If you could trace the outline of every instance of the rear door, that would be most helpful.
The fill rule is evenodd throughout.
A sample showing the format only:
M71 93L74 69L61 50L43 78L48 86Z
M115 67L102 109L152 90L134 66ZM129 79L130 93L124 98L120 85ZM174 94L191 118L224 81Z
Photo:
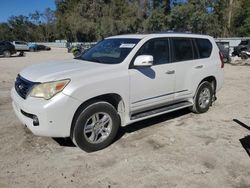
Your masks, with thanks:
M195 77L195 66L199 63L193 60L196 58L197 54L193 53L195 52L194 47L192 40L192 38L176 37L175 38L171 38L172 60L173 64L175 64L176 75L175 90L175 94L174 98L177 100L182 99L189 98L192 92L192 81Z
M182 38L172 38L171 40L172 52L173 56L172 60L175 65L176 73L175 96L173 97L177 100L178 99L186 99L192 97L196 91L197 87L199 83L207 74L206 70L208 70L208 66L212 66L209 58L211 54L212 49L212 45L208 39L204 39Z

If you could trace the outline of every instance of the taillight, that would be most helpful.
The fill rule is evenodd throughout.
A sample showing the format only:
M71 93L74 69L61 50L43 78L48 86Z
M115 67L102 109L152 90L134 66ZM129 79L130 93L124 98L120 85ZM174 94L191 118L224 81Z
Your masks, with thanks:
M219 54L221 62L221 68L224 68L224 60L223 55L220 51Z

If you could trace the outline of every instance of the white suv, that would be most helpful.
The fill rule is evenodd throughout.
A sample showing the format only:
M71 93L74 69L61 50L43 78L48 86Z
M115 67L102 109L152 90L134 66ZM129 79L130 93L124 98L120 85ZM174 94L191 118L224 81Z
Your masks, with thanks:
M86 151L94 151L102 149L112 143L120 126L125 126L134 122L180 109L189 107L193 112L200 113L206 112L216 98L216 93L221 89L223 82L223 59L213 38L209 36L180 33L163 33L159 34L131 35L124 35L109 37L99 43L76 59L69 62L58 62L47 64L32 65L19 73L16 79L15 86L12 90L13 107L18 118L36 135L54 137L70 137L77 146Z

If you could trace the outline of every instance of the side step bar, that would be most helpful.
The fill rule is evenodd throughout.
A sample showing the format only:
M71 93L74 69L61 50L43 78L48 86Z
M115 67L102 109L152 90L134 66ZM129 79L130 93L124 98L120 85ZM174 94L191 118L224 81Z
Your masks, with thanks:
M149 110L147 111L134 114L131 115L131 120L134 120L149 116L151 116L159 114L159 115L162 114L170 112L181 109L192 106L193 104L193 103L186 101L182 102L181 102L170 105L155 109Z

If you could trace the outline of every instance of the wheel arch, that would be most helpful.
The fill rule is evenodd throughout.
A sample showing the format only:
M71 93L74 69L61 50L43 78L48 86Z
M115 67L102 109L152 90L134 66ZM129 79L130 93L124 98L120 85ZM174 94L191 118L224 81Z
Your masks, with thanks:
M210 83L211 83L213 90L214 94L216 91L217 85L217 81L215 76L208 76L202 80L201 81L198 85L199 88L200 84L206 81Z
M115 93L107 93L109 94L105 94L97 96L96 96L85 101L78 107L74 114L71 124L70 133L70 135L71 139L73 135L74 126L78 116L81 112L84 109L88 106L98 101L102 101L110 103L117 111L119 115L121 120L121 125L124 120L125 116L125 105L124 101L120 95Z

